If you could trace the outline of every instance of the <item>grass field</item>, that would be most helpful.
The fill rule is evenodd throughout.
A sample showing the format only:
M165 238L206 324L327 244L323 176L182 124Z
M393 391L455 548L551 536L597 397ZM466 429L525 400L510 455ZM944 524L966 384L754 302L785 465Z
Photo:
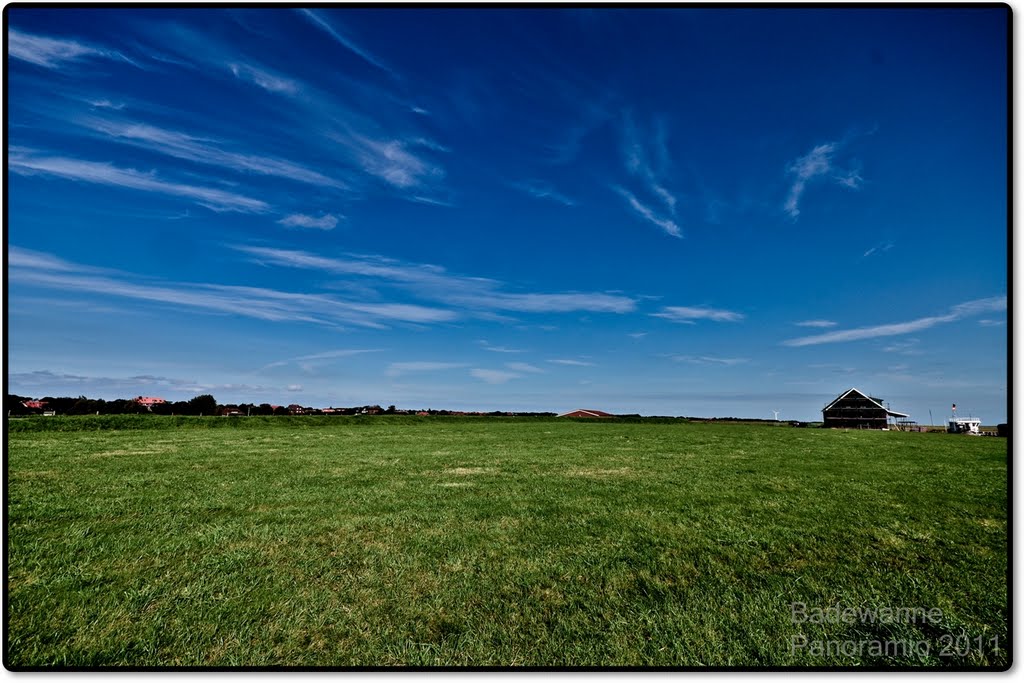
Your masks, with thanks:
M1007 441L996 438L712 424L597 422L531 419L359 418L142 418L12 420L8 437L8 666L183 665L436 666L1008 666ZM941 610L941 618L915 623L902 619L794 623L793 602L812 610L833 607ZM881 655L869 643L895 644Z

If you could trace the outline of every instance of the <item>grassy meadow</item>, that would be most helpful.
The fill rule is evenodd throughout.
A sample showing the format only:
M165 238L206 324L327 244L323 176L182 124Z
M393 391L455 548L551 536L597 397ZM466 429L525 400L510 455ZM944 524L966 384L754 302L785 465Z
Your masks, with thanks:
M160 418L143 416L10 420L7 435L8 666L857 666L1008 667L1007 440L934 434L841 431L750 425L500 418ZM926 624L859 619L851 623L794 623L793 602L811 608L921 608L942 611ZM863 642L915 643L912 652L873 653ZM857 643L855 651L812 651L814 643Z

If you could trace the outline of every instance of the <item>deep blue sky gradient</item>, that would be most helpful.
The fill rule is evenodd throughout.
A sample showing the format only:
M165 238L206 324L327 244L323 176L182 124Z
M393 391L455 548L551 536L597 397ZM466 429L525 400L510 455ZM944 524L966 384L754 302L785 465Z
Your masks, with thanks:
M19 394L187 397L209 391L219 400L341 406L374 402L408 408L567 411L578 407L651 414L819 419L821 407L853 385L923 422L947 417L951 402L991 423L1006 420L1007 164L1006 9L692 9L40 9L8 8L8 385Z

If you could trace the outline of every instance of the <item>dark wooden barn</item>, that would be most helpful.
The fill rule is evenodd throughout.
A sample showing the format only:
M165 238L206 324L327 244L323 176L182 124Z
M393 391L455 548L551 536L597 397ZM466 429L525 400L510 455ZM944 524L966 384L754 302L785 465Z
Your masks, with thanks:
M881 399L868 396L855 388L851 388L839 396L823 409L824 426L828 428L879 429L887 429L889 424L888 417L907 418L907 415L887 409Z

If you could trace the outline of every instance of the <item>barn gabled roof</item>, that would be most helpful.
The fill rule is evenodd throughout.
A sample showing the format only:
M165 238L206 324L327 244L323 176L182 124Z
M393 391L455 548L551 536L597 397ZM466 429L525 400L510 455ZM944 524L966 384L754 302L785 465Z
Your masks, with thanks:
M908 417L908 414L892 411L881 404L880 400L867 395L855 388L851 388L839 396L824 408L823 411L827 411L834 405L848 396L853 393L869 401L884 411L889 415L895 417Z
M582 413L587 414L594 417L614 417L614 415L603 411L597 410L576 409L558 416L563 417L575 414L576 413Z

